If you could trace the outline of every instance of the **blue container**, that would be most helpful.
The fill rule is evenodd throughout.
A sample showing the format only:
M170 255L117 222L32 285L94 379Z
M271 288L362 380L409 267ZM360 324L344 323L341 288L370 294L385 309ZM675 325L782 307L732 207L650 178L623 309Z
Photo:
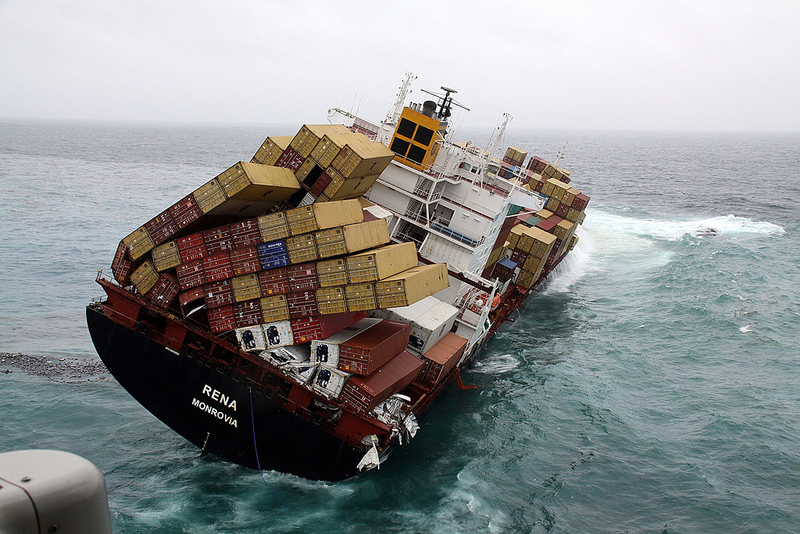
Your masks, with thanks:
M289 259L285 243L282 239L257 245L259 260L263 269L267 270L289 265Z

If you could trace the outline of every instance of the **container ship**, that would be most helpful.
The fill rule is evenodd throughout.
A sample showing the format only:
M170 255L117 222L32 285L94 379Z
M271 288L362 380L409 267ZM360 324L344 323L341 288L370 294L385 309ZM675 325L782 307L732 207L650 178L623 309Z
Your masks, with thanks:
M507 114L486 149L451 139L450 123L456 91L444 87L422 103L405 103L414 75L408 74L384 121L374 124L337 108L328 111L328 124L304 124L294 136L267 137L250 161L237 162L124 237L114 254L109 275L100 270L97 280L106 294L86 306L88 329L99 356L118 382L157 418L203 451L253 469L279 471L314 480L338 481L380 466L394 447L408 444L420 428L417 420L451 381L464 388L460 374L495 332L575 246L589 198L570 185L570 171L511 146L498 158Z

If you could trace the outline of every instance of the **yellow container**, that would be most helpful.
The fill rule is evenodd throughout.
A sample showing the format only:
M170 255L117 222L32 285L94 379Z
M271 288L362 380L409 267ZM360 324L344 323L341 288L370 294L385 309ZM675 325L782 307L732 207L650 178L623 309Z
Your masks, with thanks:
M148 232L143 225L122 240L123 244L127 247L129 255L134 261L140 258L153 249L155 245Z
M317 303L320 315L328 315L338 313L344 313L348 311L344 287L329 287L327 288L321 288L316 291L316 295Z
M369 141L366 137L361 136L358 142L350 142L340 150L336 157L330 165L345 178L355 178L380 174L389 164L394 157L394 153L387 147L381 143Z
M369 311L377 308L375 285L371 283L364 284L346 285L346 299L349 312L362 311Z
M418 262L417 253L414 243L410 242L390 245L346 257L349 282L353 284L382 280L416 266Z
M286 238L286 246L290 263L294 264L315 261L318 257L315 240L313 234L305 234L297 236Z
M449 281L446 264L431 264L413 268L393 276L383 281L375 282L378 308L382 309L409 305L449 287Z
M158 246L153 249L152 256L153 263L157 271L162 272L177 267L180 263L180 257L178 251L177 246L175 241L169 241Z
M518 242L520 237L525 229L525 225L519 224L512 228L507 239L507 243L511 249L517 248Z
M378 179L379 175L376 174L364 177L347 179L342 182L331 196L331 198L335 200L344 199L354 199L360 196L370 189ZM330 188L333 184L333 180L329 186ZM329 190L326 188L325 194Z
M524 269L519 272L515 283L519 286L528 289L535 283L536 279L533 273Z
M284 212L278 212L270 214L259 216L258 221L259 228L262 240L265 242L273 241L289 237L288 227Z
M547 209L550 211L555 212L558 208L560 204L560 202L555 196L551 196L546 205Z
M290 315L286 295L280 294L278 295L268 296L264 297L260 300L263 320L265 324L279 321L290 320Z
M134 271L130 276L131 282L141 294L145 294L151 290L159 278L159 275L151 261L147 260Z
M317 274L320 287L342 286L348 284L347 261L343 258L321 261L317 262Z
M226 197L216 178L214 178L202 186L195 190L192 194L195 200L203 213L206 214L210 212L224 203L226 199Z
M288 146L292 139L292 136L281 136L277 137L268 137L261 146L253 157L250 162L267 165L274 165Z
M327 134L340 133L351 133L349 129L343 125L339 124L325 124L321 125L304 125L293 138L289 146L296 152L305 158L309 156L323 136Z
M526 234L531 237L532 241L531 247L528 252L532 255L541 258L546 258L552 249L556 240L556 236L536 227L533 227L526 229Z
M232 278L232 286L234 298L237 302L243 302L249 300L256 299L261 297L260 287L258 275L253 273Z
M335 256L347 254L348 252L344 234L342 227L338 227L319 231L315 233L315 237L318 253L320 258L327 258Z
M300 186L292 171L288 169L254 163L238 162L218 176L217 179L226 196L231 199L258 201L278 202L286 199L296 192L300 190Z

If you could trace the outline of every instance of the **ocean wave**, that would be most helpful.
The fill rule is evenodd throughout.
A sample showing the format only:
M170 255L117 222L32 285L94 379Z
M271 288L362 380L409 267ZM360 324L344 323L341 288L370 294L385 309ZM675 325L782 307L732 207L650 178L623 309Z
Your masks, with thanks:
M605 211L593 210L587 220L592 229L672 241L677 241L687 234L697 238L706 238L721 235L753 234L770 235L785 235L785 230L782 226L765 221L757 221L749 218L737 216L732 214L708 218L680 220L676 219L660 219L632 217L627 215L621 215Z

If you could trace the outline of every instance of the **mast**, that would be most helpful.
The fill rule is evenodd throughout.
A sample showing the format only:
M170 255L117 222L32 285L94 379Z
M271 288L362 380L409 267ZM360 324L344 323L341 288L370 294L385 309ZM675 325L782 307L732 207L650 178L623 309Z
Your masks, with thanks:
M410 71L406 73L406 78L400 87L394 103L390 108L382 124L377 140L386 145L392 135L393 130L399 119L403 110L405 101L408 95L411 91L410 87L412 82L418 78Z

